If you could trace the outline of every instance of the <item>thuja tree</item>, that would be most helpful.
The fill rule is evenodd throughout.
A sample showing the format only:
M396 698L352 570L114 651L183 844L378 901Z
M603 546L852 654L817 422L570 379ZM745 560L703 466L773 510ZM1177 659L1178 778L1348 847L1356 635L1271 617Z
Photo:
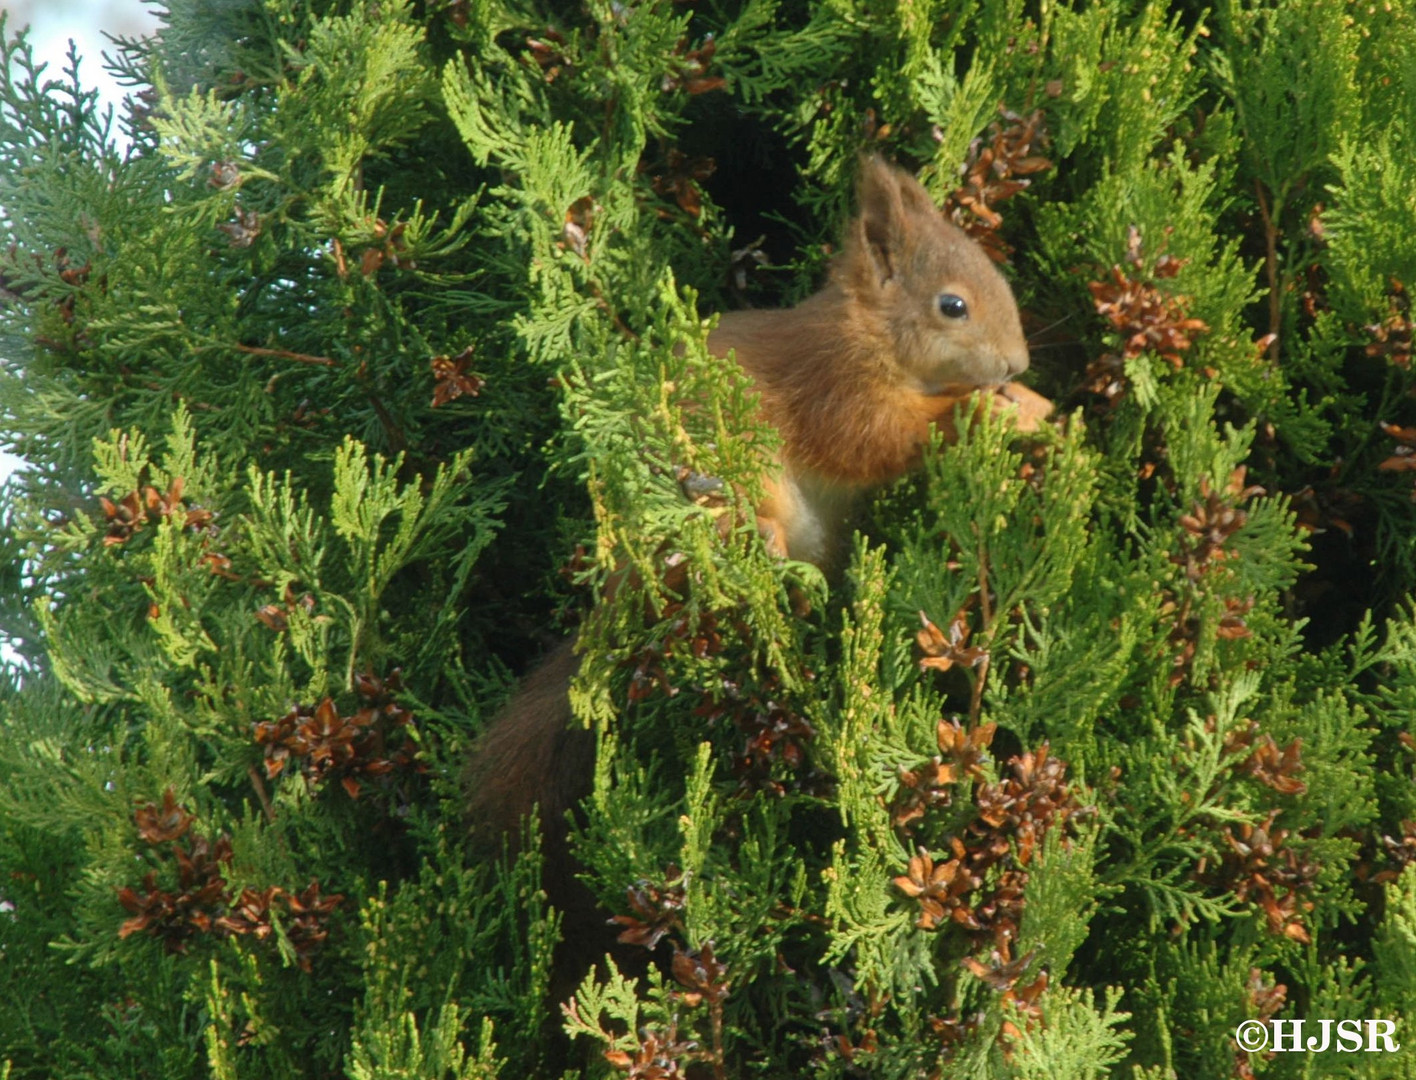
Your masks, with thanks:
M1416 1075L1408 1052L1249 1053L1232 1036L1245 1020L1393 1020L1401 1043L1416 995L1416 625L1405 597L1416 579L1416 430L1409 289L1416 275L1416 5L1297 0L1168 6L1136 2L516 3L491 0L171 0L156 37L114 45L135 94L121 118L101 114L80 70L37 71L22 39L7 39L0 109L2 436L29 463L3 493L5 671L0 689L0 1065L11 1076L1219 1077ZM838 573L773 558L754 531L751 507L775 444L738 372L705 349L713 311L793 303L821 282L862 151L897 159L1006 267L1034 337L1034 384L1058 403L1054 421L1024 442L1004 422L978 421L869 507ZM598 743L594 785L563 848L541 849L534 824L496 853L468 845L459 778L469 746L542 653L573 632L584 656L571 700ZM587 973L555 957L562 921L541 883L575 872L599 900L613 950Z

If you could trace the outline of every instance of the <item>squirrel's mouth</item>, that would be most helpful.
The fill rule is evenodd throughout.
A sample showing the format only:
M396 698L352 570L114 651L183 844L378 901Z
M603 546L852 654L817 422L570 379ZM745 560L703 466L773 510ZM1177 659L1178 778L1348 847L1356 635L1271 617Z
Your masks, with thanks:
M1029 367L1028 356L1024 352L1020 363L1003 357L976 360L963 365L953 364L932 369L924 366L901 372L910 388L925 397L965 397L976 391L999 387L1018 377Z
M984 382L948 382L940 383L917 381L917 388L923 396L947 398L964 398L976 392L985 391L996 392L1002 387L1004 380L998 379Z

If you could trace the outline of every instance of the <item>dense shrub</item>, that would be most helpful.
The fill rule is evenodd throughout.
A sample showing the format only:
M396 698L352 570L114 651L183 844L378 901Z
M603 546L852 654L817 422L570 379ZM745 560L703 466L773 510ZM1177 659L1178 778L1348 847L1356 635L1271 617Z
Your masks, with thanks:
M1411 1076L1413 1053L1245 1053L1233 1037L1244 1020L1307 1017L1406 1020L1416 1000L1416 625L1405 599L1416 581L1416 440L1410 294L1416 268L1416 4L1297 0L1182 4L997 0L541 4L508 0L171 0L159 35L115 49L135 88L122 152L79 72L39 72L12 38L0 98L2 440L30 463L4 490L0 614L14 660L0 678L0 1057L15 1076L597 1076L1044 1077ZM1032 384L1058 402L1056 424L1027 442L982 423L874 501L840 575L771 558L744 519L773 444L739 375L704 347L713 311L790 304L816 287L846 219L861 151L897 159L1007 267L1034 341ZM573 857L628 943L561 1007L551 992L559 919L540 885L566 852L477 857L465 842L457 777L468 746L543 652L578 627L585 658L572 700L600 741L595 790L572 837ZM639 572L607 594L605 576L628 564Z

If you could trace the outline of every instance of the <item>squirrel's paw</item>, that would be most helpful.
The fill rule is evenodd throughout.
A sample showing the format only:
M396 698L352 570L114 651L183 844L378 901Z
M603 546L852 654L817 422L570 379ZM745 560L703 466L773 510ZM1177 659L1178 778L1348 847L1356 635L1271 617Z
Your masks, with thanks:
M1029 433L1037 430L1052 411L1053 405L1051 401L1021 383L1011 382L997 388L989 401L993 413L1012 414L1015 425L1020 432Z

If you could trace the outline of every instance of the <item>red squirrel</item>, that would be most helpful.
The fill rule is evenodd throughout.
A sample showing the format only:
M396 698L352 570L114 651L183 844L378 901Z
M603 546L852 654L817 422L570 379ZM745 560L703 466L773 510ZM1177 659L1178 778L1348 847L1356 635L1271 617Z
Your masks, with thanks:
M760 393L760 412L783 437L775 471L757 519L770 547L793 558L822 565L830 562L851 507L862 492L901 477L917 463L933 424L951 434L955 406L981 387L995 386L994 407L1017 406L1020 427L1033 428L1051 407L1041 396L1008 380L1028 369L1029 355L1011 288L982 249L941 213L914 177L873 157L863 160L858 183L859 214L847 228L842 250L831 264L827 286L800 304L788 310L752 310L726 313L708 339L709 349L721 357L731 350Z
M980 388L994 387L990 407L1018 409L1017 426L1032 430L1051 407L1045 398L1009 380L1028 368L1029 354L1011 288L981 248L942 215L913 176L876 158L863 159L858 184L859 214L851 221L824 288L794 308L725 313L707 341L714 355L734 358L756 385L761 416L780 431L781 446L756 519L772 551L825 567L837 552L852 505L861 493L902 476L917 464L934 425L952 435L955 406ZM474 746L467 775L468 824L483 841L500 839L538 804L548 843L559 846L565 832L564 814L590 791L596 745L592 733L574 727L566 689L579 666L568 641L537 668Z

